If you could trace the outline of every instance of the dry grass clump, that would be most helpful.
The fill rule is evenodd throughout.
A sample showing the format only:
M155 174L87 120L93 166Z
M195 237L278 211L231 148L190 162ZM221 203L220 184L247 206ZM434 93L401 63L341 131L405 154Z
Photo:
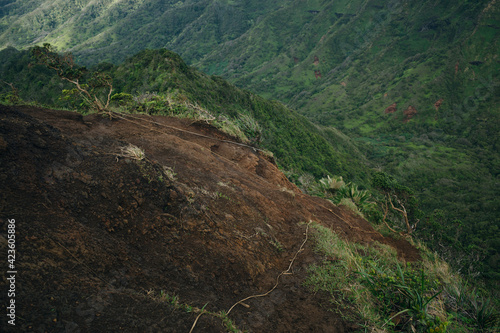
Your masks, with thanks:
M121 154L120 156L136 160L144 160L146 157L144 150L132 144L128 144L130 145L121 148Z

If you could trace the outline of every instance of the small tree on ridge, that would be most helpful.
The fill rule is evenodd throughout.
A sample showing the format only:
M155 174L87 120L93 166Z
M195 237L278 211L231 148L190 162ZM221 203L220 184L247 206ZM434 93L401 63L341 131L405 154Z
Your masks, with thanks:
M384 195L384 201L381 205L384 213L383 221L390 230L397 233L387 222L387 218L391 216L393 220L402 220L403 228L405 228L407 235L411 234L415 229L418 223L418 219L411 225L410 220L413 213L417 212L416 200L411 189L398 183L394 178L382 172L378 172L374 174L372 181L373 186Z
M63 80L67 81L75 85L76 92L90 108L99 112L108 112L108 109L113 89L112 80L110 76L100 72L90 72L84 67L79 66L75 63L71 53L58 54L55 48L46 42L43 46L36 46L31 51L31 55L38 63L56 71L57 75Z

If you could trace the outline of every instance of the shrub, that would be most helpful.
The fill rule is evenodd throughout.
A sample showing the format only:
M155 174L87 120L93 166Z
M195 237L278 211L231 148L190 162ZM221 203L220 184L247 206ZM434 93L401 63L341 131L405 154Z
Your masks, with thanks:
M333 176L332 178L328 175L327 174L327 178L322 178L320 181L320 185L323 190L328 192L334 195L338 190L344 186L345 186L345 182L343 180L342 176Z
M125 93L118 93L111 96L111 102L118 105L123 106L132 104L133 100L133 96L129 94Z
M129 145L121 148L121 156L137 160L142 160L146 158L144 150L134 145L130 144Z
M243 132L245 136L249 138L250 142L260 143L262 139L262 133L263 131L260 125L251 115L245 114L240 114L236 121L236 122Z

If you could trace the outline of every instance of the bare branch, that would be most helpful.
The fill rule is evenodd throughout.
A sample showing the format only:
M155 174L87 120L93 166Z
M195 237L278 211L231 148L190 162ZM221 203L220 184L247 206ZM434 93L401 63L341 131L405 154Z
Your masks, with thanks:
M398 233L400 233L396 231L396 230L390 227L386 220L387 215L389 210L387 204L387 200L385 200L385 208L383 205L384 214L383 221L386 226L391 232Z
M413 230L412 229L409 223L408 216L406 209L400 200L396 199L398 202L398 204L404 209L400 209L396 207L395 207L391 199L390 195L388 195L388 198L392 208L393 209L401 213L403 216L407 229L407 233L410 234L411 234Z

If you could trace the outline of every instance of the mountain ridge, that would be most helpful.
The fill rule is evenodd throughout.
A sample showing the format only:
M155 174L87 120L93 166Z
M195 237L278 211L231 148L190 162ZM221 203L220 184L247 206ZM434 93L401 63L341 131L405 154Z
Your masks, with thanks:
M213 313L225 309L246 296L259 294L273 286L279 273L292 263L294 269L280 279L278 288L269 296L246 301L246 305L235 308L231 315L237 326L252 331L298 332L303 330L344 332L353 328L352 324L331 313L321 303L329 303L328 295L322 292L313 292L304 285L307 266L322 259L307 239L306 223L311 219L330 228L350 241L373 245L387 243L396 248L402 261L420 260L420 252L406 241L388 238L375 231L368 222L344 207L336 207L327 200L306 196L258 151L232 143L230 137L205 124L169 117L125 115L111 120L100 115L89 115L24 106L0 107L0 154L4 162L1 166L2 202L8 210L2 210L2 218L15 218L19 237L16 250L24 255L17 262L17 269L23 272L17 282L19 300L29 297L30 302L19 302L17 327L25 329L43 328L51 333L63 329L86 331L123 329L128 332L146 328L170 332L190 329L198 315L192 309L205 307ZM201 318L197 330L219 332L224 329L219 318L206 314ZM191 311L186 311L165 295L172 295L192 306ZM136 153L130 147L142 150L143 156Z
M151 105L159 104L147 112L156 113L169 112L169 102L154 101L155 96L168 95L182 105L189 103L199 105L215 116L235 122L242 115L248 116L257 121L262 128L261 145L274 153L280 164L290 169L296 169L297 173L307 171L319 177L330 172L337 172L345 174L360 182L367 182L367 177L360 171L357 175L353 170L363 170L365 162L360 152L344 147L353 147L348 138L334 131L330 131L328 140L323 137L320 130L305 118L288 109L279 102L266 100L245 90L234 87L220 77L207 75L190 67L176 54L169 50L144 50L118 66L107 63L97 65L96 70L111 75L114 79L114 94L127 93L139 98L153 98ZM26 101L40 102L45 104L72 107L64 99L60 99L61 83L56 75L40 65L29 65L32 61L28 52L7 49L0 52L5 55L0 63L4 79L20 87L20 97ZM4 84L0 89L7 93L11 87ZM73 88L67 84L61 89L69 91ZM349 161L353 154L360 163ZM24 71L21 75L18 70Z

